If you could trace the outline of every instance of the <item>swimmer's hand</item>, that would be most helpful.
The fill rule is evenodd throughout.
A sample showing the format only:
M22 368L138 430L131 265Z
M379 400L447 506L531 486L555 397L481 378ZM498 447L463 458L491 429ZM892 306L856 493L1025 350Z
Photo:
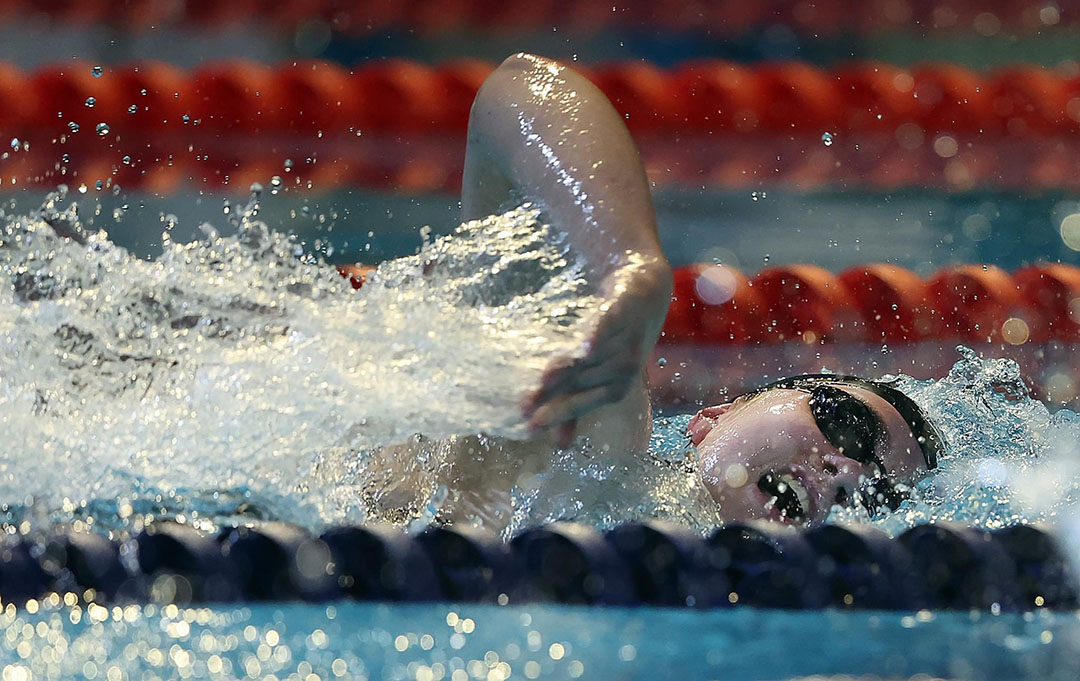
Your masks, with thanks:
M622 400L640 379L641 372L656 342L667 311L672 289L671 268L663 258L648 258L637 256L607 277L602 288L605 298L595 330L586 343L586 354L579 358L555 358L544 373L539 388L524 398L522 408L531 433L549 432L561 448L569 447L574 437L578 419L599 408Z

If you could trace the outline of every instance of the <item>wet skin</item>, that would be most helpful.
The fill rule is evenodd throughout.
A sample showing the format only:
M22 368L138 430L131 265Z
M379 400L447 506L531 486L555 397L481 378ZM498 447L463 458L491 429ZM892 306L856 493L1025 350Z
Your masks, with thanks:
M834 504L848 505L867 479L883 474L894 483L910 484L926 471L921 447L900 414L884 399L862 388L837 384L839 388L870 407L881 423L873 449L886 469L880 472L875 464L862 463L847 456L827 440L810 412L810 393L791 389L775 389L702 410L688 423L687 433L698 452L703 480L726 520L765 518L793 524L815 524L824 521Z

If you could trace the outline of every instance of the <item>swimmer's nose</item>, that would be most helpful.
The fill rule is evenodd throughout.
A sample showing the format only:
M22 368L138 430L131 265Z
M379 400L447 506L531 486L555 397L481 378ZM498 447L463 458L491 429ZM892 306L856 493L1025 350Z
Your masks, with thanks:
M718 405L720 406L708 407L698 412L688 423L686 432L694 446L699 445L715 425L715 419L728 410L731 405Z
M686 432L694 446L699 445L704 439L713 426L713 422L699 413L693 417L687 426Z

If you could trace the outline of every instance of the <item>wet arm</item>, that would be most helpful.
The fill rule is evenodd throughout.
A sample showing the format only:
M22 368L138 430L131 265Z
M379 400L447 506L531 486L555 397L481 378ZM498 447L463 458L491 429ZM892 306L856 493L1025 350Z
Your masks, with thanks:
M648 183L636 149L624 123L604 95L583 76L555 61L520 53L507 59L483 84L471 111L462 195L463 218L472 219L497 212L512 202L532 201L541 207L551 224L569 235L572 245L584 255L604 300L596 333L589 339L585 358L554 358L539 390L527 400L523 410L535 429L553 428L564 443L572 436L576 419L600 407L620 400L635 386L664 319L671 292L671 269L660 247Z

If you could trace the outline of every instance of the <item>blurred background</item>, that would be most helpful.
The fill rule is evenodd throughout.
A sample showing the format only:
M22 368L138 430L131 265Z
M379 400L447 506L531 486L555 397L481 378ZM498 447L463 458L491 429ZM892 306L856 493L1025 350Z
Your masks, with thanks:
M63 183L79 201L81 218L143 256L158 252L164 228L178 241L196 238L203 221L224 228L256 184L262 188L261 218L337 263L370 263L416 251L423 225L442 235L456 226L467 109L478 85L500 59L521 49L567 60L593 79L626 117L653 183L663 245L675 266L699 265L677 291L667 341L803 340L795 360L748 362L747 376L824 363L820 344L844 318L834 310L854 306L871 332L856 339L877 354L850 361L851 368L904 366L939 374L956 356L939 350L961 340L1004 354L1025 352L1056 401L1069 402L1079 393L1071 350L1080 333L1080 276L1075 269L1080 236L1080 3L1074 0L796 0L649 2L432 0L1 0L0 5L0 190L8 215L37 211L45 194ZM735 300L750 276L797 262L824 270L782 270L768 308L824 310L764 330L747 330L745 320L712 327L703 310ZM879 363L881 345L936 340L935 361L895 356ZM886 326L880 312L916 305L903 295L918 286L929 317ZM830 297L839 286L821 272L845 273L850 300ZM657 372L674 381L692 359ZM865 263L896 267L864 274ZM853 292L878 291L869 302ZM981 269L953 271L968 262Z
M627 116L653 178L665 245L674 263L722 262L752 273L768 264L812 261L832 270L870 261L888 261L926 273L948 262L988 262L1012 269L1037 260L1074 260L1080 237L1063 238L1062 220L1075 213L1080 165L1076 141L1080 115L1080 32L1077 3L1036 0L817 0L685 3L452 0L79 0L6 0L0 4L0 131L11 146L0 163L4 192L28 209L59 182L101 199L94 223L138 251L156 251L162 216L176 216L176 237L193 236L200 221L222 222L224 200L244 200L253 181L265 185L264 215L275 227L335 245L334 260L374 262L416 249L422 224L444 233L454 225L465 119L472 92L492 65L518 49L562 58L591 73Z

